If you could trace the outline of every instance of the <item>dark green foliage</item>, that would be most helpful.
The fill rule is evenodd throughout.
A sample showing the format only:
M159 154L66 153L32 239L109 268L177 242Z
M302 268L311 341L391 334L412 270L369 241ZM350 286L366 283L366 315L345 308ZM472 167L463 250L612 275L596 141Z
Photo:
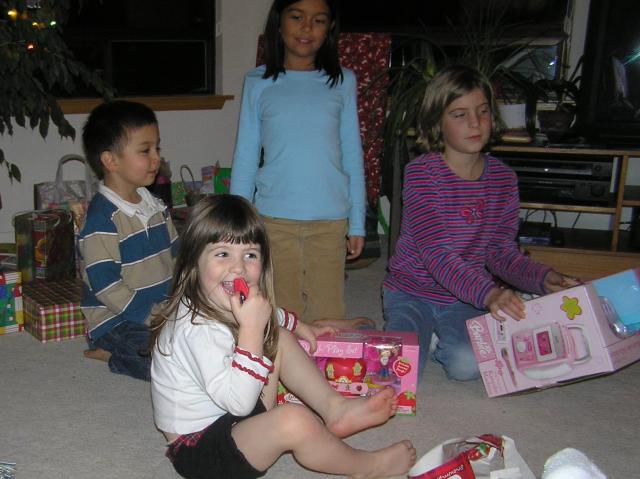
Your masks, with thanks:
M56 126L61 137L75 138L75 130L66 119L53 92L74 93L78 82L91 86L106 99L112 96L111 88L96 74L76 60L62 38L62 33L70 6L70 0L41 0L37 1L16 0L0 0L0 135L13 133L13 122L20 127L37 129L44 139L47 135L51 124ZM10 180L21 180L20 170L16 165L8 161L0 148L0 164L6 167ZM13 10L17 13L11 16L8 12Z

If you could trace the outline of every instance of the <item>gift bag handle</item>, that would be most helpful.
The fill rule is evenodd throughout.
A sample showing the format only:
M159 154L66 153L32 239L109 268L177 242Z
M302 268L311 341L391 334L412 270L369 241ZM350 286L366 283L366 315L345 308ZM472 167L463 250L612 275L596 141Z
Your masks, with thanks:
M55 180L56 190L56 195L59 195L59 192L63 190L63 165L70 161L78 161L84 164L85 188L87 198L91 198L97 189L97 180L85 158L76 154L68 154L61 157L58 163ZM58 197L56 201L60 202L62 200Z
M182 182L186 184L186 182L183 175L183 170L186 170L189 174L191 177L191 184L193 184L195 183L195 179L191 170L189 166L185 165L182 165L180 169L180 175Z

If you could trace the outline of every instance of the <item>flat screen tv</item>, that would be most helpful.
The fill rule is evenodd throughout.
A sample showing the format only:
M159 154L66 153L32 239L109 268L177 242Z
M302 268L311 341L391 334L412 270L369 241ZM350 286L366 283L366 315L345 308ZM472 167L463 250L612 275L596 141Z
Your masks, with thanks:
M580 129L589 141L612 147L640 148L640 0L591 0L590 5L585 46L578 119Z

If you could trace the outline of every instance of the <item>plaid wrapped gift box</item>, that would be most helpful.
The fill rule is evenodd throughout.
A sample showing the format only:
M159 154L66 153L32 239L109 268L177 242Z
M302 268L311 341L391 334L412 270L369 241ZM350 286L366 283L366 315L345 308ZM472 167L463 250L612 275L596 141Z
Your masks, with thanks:
M0 272L0 335L21 331L23 328L23 303L22 298L21 275L19 272Z
M59 341L85 335L87 330L86 321L81 311L80 304L82 289L82 282L78 279L66 279L55 281L43 281L37 280L23 286L24 310L25 314L24 319L25 329L40 341L44 343L50 341Z

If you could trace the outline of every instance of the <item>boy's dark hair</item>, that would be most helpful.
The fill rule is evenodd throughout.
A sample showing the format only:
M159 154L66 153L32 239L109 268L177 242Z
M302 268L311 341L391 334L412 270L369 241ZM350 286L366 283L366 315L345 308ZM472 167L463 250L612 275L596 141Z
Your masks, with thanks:
M292 4L296 3L300 0L274 0L270 8L264 32L265 60L266 68L263 78L273 78L274 82L281 73L285 73L284 62L284 45L280 31L281 19L282 12ZM343 75L339 60L338 48L339 26L338 0L324 0L330 11L332 23L322 46L317 53L315 61L316 70L325 70L328 76L327 84L332 87L343 81Z
M93 109L83 127L82 139L83 149L87 160L99 179L104 179L104 169L100 157L104 151L114 151L119 152L124 145L128 135L129 131L158 123L155 113L149 107L140 103L120 100L103 103Z
M442 136L441 122L446 109L452 102L476 89L482 90L486 98L492 113L492 127L490 143L499 137L501 129L497 106L490 81L481 73L475 69L464 65L452 65L439 71L427 85L418 118L419 137L417 142L419 147L424 151L439 152L444 151L444 142Z

